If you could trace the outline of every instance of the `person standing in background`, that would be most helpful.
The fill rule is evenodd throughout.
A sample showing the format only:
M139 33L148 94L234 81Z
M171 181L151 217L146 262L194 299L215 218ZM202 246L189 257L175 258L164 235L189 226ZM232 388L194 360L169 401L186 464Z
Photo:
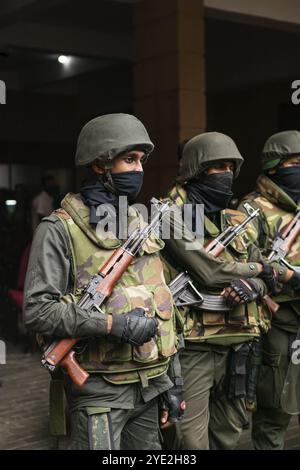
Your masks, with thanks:
M33 234L43 217L49 216L55 208L56 209L59 205L59 189L58 185L54 176L50 175L47 175L42 178L42 184L43 190L32 200L32 228Z

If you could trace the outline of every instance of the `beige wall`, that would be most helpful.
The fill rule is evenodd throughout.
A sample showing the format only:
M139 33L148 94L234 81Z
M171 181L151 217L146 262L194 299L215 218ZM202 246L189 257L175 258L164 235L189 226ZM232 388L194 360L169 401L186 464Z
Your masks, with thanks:
M210 8L219 9L224 11L256 16L284 22L300 24L300 0L204 0L204 6Z

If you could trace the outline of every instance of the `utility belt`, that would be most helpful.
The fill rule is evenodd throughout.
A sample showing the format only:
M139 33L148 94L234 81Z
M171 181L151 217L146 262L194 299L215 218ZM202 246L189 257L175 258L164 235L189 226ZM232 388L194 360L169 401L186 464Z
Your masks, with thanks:
M262 358L262 349L261 338L254 338L251 342L243 343L243 344L232 347L229 357L229 365L227 375L225 380L228 399L245 398L248 411L255 411L256 405L256 392L259 370Z

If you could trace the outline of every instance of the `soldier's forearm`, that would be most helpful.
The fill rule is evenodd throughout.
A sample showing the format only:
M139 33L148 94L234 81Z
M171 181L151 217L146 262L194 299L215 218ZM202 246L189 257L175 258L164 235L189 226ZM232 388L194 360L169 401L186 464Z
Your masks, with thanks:
M173 235L180 232L182 222L180 213L175 213L173 219L171 219L171 237L165 240L166 248L171 257L177 261L181 269L187 269L194 280L208 287L217 288L221 289L229 285L232 279L257 277L262 270L261 265L257 262L246 263L232 262L223 262L206 253L203 246L200 241L196 239L192 233L186 230L182 238L178 239Z
M74 304L63 304L55 301L49 302L32 302L32 298L30 303L25 301L24 317L26 326L32 331L40 333L48 336L69 337L82 337L101 336L107 334L107 315L99 312L96 313L83 310Z
M175 258L181 268L187 270L193 278L195 280L201 284L211 287L222 288L226 286L235 278L250 278L257 277L262 269L261 264L253 262L249 263L227 262L223 262L208 255L200 244L197 250L187 250L184 244L184 240L168 240L166 243L167 249L171 256Z

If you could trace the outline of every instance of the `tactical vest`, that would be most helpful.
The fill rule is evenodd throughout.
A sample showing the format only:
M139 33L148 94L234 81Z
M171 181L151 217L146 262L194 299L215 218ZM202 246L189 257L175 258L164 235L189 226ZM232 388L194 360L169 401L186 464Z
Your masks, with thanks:
M260 237L259 244L265 251L266 256L271 250L272 244L277 234L283 230L291 221L300 208L287 194L265 175L261 175L257 181L257 191L250 194L243 199L261 210L259 217L259 227ZM287 284L278 296L273 297L276 302L281 303L288 302L296 313L300 314L300 293L293 290ZM291 264L296 266L300 266L300 235L292 246L290 253L286 257L287 261Z
M137 307L143 307L157 317L159 323L158 332L155 338L139 347L133 347L129 344L115 342L106 337L94 337L85 341L77 354L77 360L85 370L91 373L95 372L101 373L106 380L113 383L131 383L139 381L141 377L141 373L149 379L163 374L168 366L169 359L176 351L177 337L175 332L172 296L165 282L162 263L158 252L164 247L160 239L149 238L126 272L121 277L115 286L111 295L100 308L107 314L123 314ZM79 195L69 193L62 202L62 208L53 213L62 220L69 238L72 255L72 268L74 279L74 286L73 293L61 298L62 302L78 302L86 286L91 278L110 257L115 249L121 245L120 241L111 233L95 230L89 223L89 208L84 205ZM135 209L129 207L129 217L128 222L140 226L145 224Z
M244 342L256 336L260 336L261 331L265 331L269 328L270 322L269 315L265 308L257 305L255 301L252 303L241 305L228 312L210 312L186 307L178 309L182 317L183 329L185 341L195 343L200 342L204 342L223 345L230 345ZM219 259L226 262L236 261L243 262L248 262L248 248L255 238L255 229L249 224L244 232L233 240L227 249L223 251ZM221 232L230 225L233 226L239 224L245 219L245 215L236 210L226 209L221 212ZM220 234L220 229L205 216L204 222L206 235L204 241L204 246ZM176 186L169 194L169 198L173 200L180 208L187 200L186 191L180 186ZM172 261L166 255L166 265L167 277L169 276L173 279L179 271ZM200 292L212 294L220 295L220 291L209 291L205 285L196 285Z

